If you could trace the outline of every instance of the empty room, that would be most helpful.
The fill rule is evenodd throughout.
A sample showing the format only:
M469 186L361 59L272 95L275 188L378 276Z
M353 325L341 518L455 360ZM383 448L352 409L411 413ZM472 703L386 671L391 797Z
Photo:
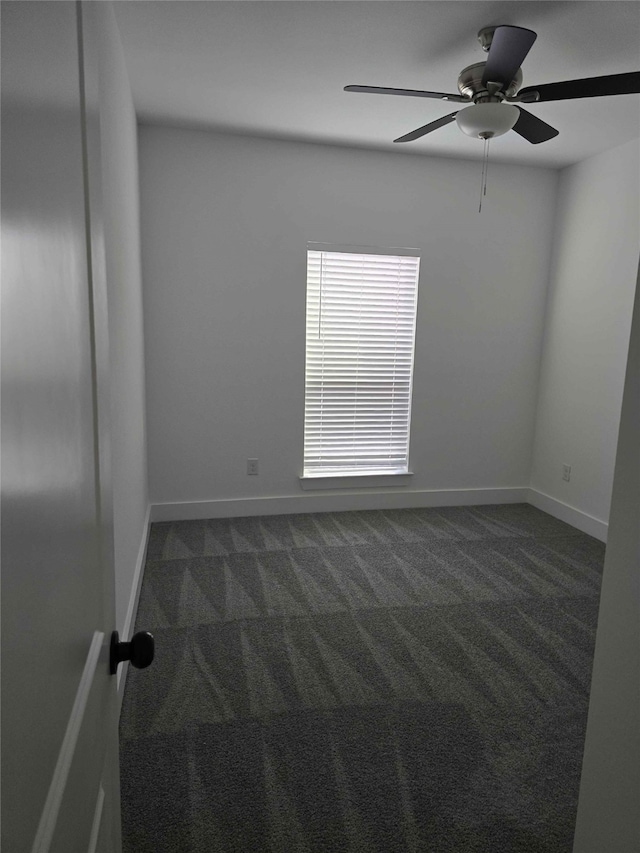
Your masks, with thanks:
M456 0L156 0L25 2L2 0L2 849L10 853L636 853L640 850L640 442L640 322L637 290L640 248L640 9L638 2L500 2Z

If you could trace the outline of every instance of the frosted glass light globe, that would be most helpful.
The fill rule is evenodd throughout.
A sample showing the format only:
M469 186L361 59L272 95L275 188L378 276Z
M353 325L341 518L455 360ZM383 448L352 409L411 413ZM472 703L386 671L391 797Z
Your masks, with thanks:
M518 108L512 104L502 103L480 103L464 108L456 114L456 121L460 129L467 135L478 138L487 139L502 135L512 129L516 123L520 114Z

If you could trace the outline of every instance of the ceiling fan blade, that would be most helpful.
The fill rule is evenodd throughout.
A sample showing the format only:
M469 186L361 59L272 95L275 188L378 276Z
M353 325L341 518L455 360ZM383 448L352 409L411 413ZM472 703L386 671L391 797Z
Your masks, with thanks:
M419 90L391 88L382 87L350 85L344 87L344 91L360 93L365 93L419 97L446 100L461 103L469 103L471 99L460 95Z
M518 106L520 115L516 123L512 129L532 144L538 144L551 139L558 135L559 131L529 112Z
M488 57L482 79L484 87L489 82L500 82L504 92L508 88L537 37L535 32L527 29L513 26L499 26L494 31Z
M517 97L535 92L539 94L538 102L568 99L573 99L635 93L640 93L640 72L625 73L546 84L539 86L529 86L520 90Z
M454 120L457 114L457 111L455 112L429 123L401 137L394 140L397 143L409 142L417 139L435 130L448 124Z

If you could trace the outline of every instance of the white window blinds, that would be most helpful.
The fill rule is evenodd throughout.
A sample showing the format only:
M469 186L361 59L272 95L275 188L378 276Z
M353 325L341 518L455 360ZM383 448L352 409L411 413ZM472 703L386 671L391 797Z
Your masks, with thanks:
M409 435L419 260L415 254L381 254L369 249L364 252L314 249L307 253L306 375L304 451L304 477L384 473L407 473L408 467Z

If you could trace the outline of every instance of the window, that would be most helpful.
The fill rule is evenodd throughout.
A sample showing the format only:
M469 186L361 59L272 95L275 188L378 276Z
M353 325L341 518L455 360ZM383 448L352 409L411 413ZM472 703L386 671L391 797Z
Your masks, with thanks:
M414 250L345 249L321 244L309 244L307 256L307 294L304 451L303 477L321 477L408 473L409 433L419 265L418 253Z

